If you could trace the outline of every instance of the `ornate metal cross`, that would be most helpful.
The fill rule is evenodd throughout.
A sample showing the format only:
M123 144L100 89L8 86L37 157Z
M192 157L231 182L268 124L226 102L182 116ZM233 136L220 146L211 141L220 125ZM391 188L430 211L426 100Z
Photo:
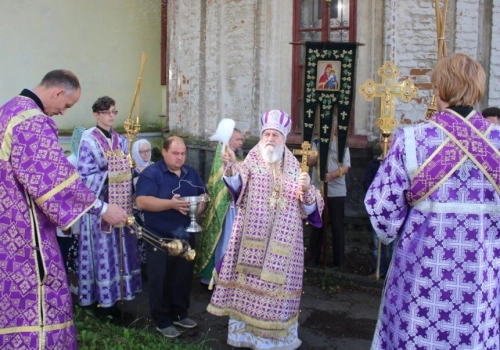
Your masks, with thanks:
M381 97L381 109L379 118L377 120L377 125L380 129L384 138L383 153L384 158L387 153L388 139L398 123L394 115L395 103L395 98L401 98L404 102L408 102L417 95L418 91L414 84L407 79L399 84L395 84L396 77L400 75L400 70L391 62L386 62L382 67L378 69L378 75L382 77L382 84L377 84L370 78L360 87L359 92L364 96L366 100L371 101L376 97ZM380 239L378 245L377 263L375 276L378 281L380 275L380 261L382 246Z
M295 149L293 150L293 154L302 156L301 164L300 167L302 172L308 172L309 168L307 164L308 156L314 156L319 155L317 151L310 151L311 145L308 141L304 141L301 146L301 149Z
M395 98L401 98L404 102L408 102L416 96L418 92L418 88L416 88L412 82L407 79L398 85L395 81L401 70L390 61L384 63L384 65L378 69L378 75L382 77L382 81L380 84L376 84L373 79L369 79L361 86L359 90L366 100L371 101L376 97L381 97L381 105L380 116L377 121L377 125L381 130L383 134L390 134L397 125L397 121L394 116L395 104Z

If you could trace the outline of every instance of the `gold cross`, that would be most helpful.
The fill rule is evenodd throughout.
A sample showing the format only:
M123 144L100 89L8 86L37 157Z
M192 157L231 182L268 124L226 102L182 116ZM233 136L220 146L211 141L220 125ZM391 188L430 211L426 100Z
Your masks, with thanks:
M328 132L329 127L326 123L322 128L325 134Z
M372 79L369 79L360 87L359 92L364 96L366 100L371 101L376 97L382 98L380 116L377 121L377 125L381 129L382 133L390 134L397 125L397 121L394 116L395 102L395 98L401 98L404 102L408 102L417 95L418 91L414 84L407 79L400 84L396 84L395 80L400 73L400 69L391 62L386 62L382 67L378 69L378 75L382 77L382 81L380 84L376 84Z
M302 156L301 164L300 167L302 172L308 172L309 168L307 164L308 156L317 156L319 152L315 151L310 151L311 145L308 141L304 141L301 146L301 149L295 149L293 150L293 154Z
M398 123L394 115L395 103L395 98L401 98L404 102L408 102L417 95L418 89L407 79L400 84L395 83L396 77L400 74L400 70L391 62L386 62L382 67L378 69L378 75L382 77L382 84L375 84L373 80L369 79L359 88L359 92L364 96L367 101L372 101L374 97L378 97L382 98L380 115L377 121L377 125L380 129L384 138L383 157L385 157L387 153L388 138ZM376 274L377 281L380 275L380 261L382 246L379 239L378 248Z

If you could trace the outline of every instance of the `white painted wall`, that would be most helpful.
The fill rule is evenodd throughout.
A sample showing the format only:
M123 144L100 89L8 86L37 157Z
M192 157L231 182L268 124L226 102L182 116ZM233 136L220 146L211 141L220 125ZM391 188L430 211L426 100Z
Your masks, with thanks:
M142 87L141 116L141 124L159 123L158 115L165 113L162 105L165 98L162 94L160 76L161 0L47 0L42 1L10 0L4 1L0 14L0 43L1 57L0 80L0 105L17 94L24 88L34 88L47 72L54 69L62 68L71 70L78 76L82 87L81 100L63 116L53 117L61 130L70 130L76 125L95 126L95 119L92 115L91 106L98 97L108 95L116 100L119 113L116 125L121 125L128 114L140 70L141 56L143 50L148 52L148 58L145 68Z
M269 109L281 109L290 112L291 78L292 40L292 9L290 1L280 0L265 1L259 0L234 0L188 1L175 0L169 1L168 12L168 50L169 54L168 113L171 131L205 138L213 134L221 118L233 118L244 133L257 135L259 127L259 116Z

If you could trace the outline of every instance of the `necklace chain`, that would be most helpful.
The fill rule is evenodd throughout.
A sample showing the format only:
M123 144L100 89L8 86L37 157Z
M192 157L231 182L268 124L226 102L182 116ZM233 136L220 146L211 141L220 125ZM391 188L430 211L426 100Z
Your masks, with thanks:
M276 203L283 212L286 207L286 199L282 197L283 183L283 173L281 165L281 161L275 164L271 164L271 166L273 177L273 188L270 200L270 208L274 210ZM277 178L276 172L277 174L276 168L280 168L280 171Z

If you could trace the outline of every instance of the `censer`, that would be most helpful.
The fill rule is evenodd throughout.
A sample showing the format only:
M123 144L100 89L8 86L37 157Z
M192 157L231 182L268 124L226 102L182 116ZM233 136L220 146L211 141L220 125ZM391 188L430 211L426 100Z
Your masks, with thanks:
M129 228L136 233L137 237L142 239L152 245L156 248L161 250L166 251L172 256L180 256L184 258L188 261L193 261L196 255L195 250L191 248L191 247L187 241L175 238L161 238L147 230L138 224L133 216L129 216L127 219L126 224Z

